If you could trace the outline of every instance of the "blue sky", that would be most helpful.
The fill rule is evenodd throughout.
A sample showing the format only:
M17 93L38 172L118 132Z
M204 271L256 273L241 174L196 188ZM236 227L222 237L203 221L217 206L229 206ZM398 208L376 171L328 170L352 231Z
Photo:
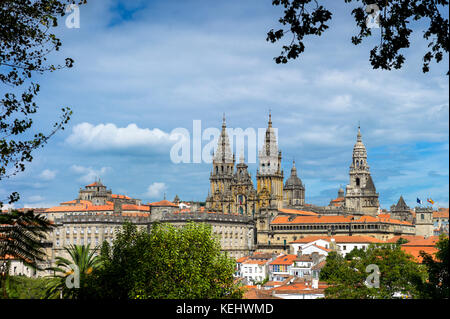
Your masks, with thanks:
M220 127L224 111L230 128L266 128L270 108L274 127L278 128L279 146L283 155L282 165L287 179L294 157L299 175L306 187L306 202L324 205L336 196L339 187L348 184L348 172L359 121L368 154L368 161L382 207L389 208L402 195L412 208L417 198L433 198L440 207L448 207L449 125L448 78L445 74L448 66L448 56L441 64L432 64L430 73L422 74L421 61L427 44L421 40L420 24L412 40L411 49L405 52L406 64L401 70L389 71L372 70L368 59L370 50L379 40L378 32L358 46L351 44L350 37L356 33L350 6L336 1L326 4L334 13L330 28L321 38L307 38L305 54L286 65L278 65L272 60L280 51L281 43L272 44L265 41L267 31L275 27L281 11L269 1L106 1L91 1L80 9L80 29L67 29L62 19L56 32L63 42L62 49L51 57L56 62L71 56L75 61L74 68L55 72L40 78L39 114L35 119L35 129L47 131L57 118L58 110L66 105L75 112L66 130L57 133L45 148L35 152L35 158L22 174L1 182L0 191L2 198L12 191L20 191L21 199L15 207L48 207L76 197L79 188L91 182L98 176L114 192L140 198L146 202L160 200L164 193L171 200L177 193L182 200L204 200L208 194L211 165L207 163L173 164L170 159L171 130L183 127L192 132L193 120L201 120L203 128ZM256 174L256 164L249 164L253 178Z

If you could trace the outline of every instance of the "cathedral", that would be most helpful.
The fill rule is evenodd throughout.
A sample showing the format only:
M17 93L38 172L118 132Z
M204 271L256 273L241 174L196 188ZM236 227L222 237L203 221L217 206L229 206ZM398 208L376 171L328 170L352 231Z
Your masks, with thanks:
M226 129L225 116L223 120L221 133L213 160L213 167L210 176L210 190L206 202L206 208L211 211L226 213L235 213L255 216L256 211L266 208L283 208L283 198L287 198L288 203L300 204L304 198L304 188L296 173L294 166L289 179L283 189L283 172L281 168L281 151L278 150L278 146L274 130L272 126L271 116L270 114L263 147L258 153L259 165L256 176L256 190L253 184L243 152L235 169L235 156L232 152Z
M303 209L305 205L305 187L298 176L295 161L293 161L290 175L284 184L284 173L281 167L282 154L279 149L272 122L270 113L263 146L258 152L258 168L256 174L256 190L243 155L240 156L239 163L235 165L235 156L232 152L226 126L225 115L222 124L222 129L213 158L213 165L210 177L210 189L206 201L206 207L209 211L255 216L256 212L267 208L272 209ZM353 154L349 174L350 180L345 192L340 188L338 195L342 202L338 209L343 213L350 213L356 215L364 215L377 216L380 210L377 192L371 176L367 159L367 152L358 126L357 139L353 149Z
M328 206L316 206L305 202L305 186L299 176L294 160L289 177L284 181L284 173L281 167L282 156L272 124L270 112L263 144L258 153L258 167L256 173L256 188L254 184L243 154L236 165L226 127L225 115L222 122L222 129L214 155L210 177L210 187L206 201L206 210L215 213L247 216L254 227L254 246L258 251L275 253L288 252L289 247L288 243L307 236L316 235L326 236L343 235L368 235L384 241L398 235L413 235L417 234L432 235L431 212L428 208L420 212L420 220L415 218L414 213L404 202L402 196L397 204L391 208L391 214L380 211L379 198L369 167L366 147L363 142L360 127L358 128L349 169L349 181L344 190L341 186L336 197Z

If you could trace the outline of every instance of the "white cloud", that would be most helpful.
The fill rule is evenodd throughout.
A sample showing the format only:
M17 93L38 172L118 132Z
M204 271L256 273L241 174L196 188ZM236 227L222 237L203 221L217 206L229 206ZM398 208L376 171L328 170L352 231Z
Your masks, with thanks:
M45 198L39 195L34 195L29 197L28 196L28 201L33 203L43 201Z
M119 149L123 149L132 147L157 148L171 145L176 139L176 137L157 128L152 129L144 128L139 128L136 124L132 123L125 127L118 127L112 123L95 125L85 122L73 127L72 133L66 140L67 143L75 147L86 148L97 150Z
M72 171L78 174L81 174L82 176L78 178L78 181L85 183L90 183L103 176L110 170L110 167L103 167L100 169L95 169L91 167L86 167L78 165L72 165L71 168Z
M165 190L167 190L167 186L165 183L159 182L153 182L148 188L146 194L145 192L145 196L152 198L161 198Z
M46 170L42 171L39 177L44 180L53 180L55 178L57 171L55 170L44 169Z

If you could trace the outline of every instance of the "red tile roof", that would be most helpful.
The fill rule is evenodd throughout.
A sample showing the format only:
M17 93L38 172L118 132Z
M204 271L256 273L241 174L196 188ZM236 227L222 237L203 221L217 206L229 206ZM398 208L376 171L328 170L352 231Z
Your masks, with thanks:
M149 205L151 206L155 206L172 207L179 207L179 206L167 200L162 200L162 201L150 203Z
M320 239L325 240L331 243L331 239L334 239L336 243L382 243L384 242L374 237L361 235L355 235L353 236L309 236L302 238L296 240L289 243L309 243Z
M279 209L280 212L292 214L296 214L306 216L318 216L318 214L314 212L308 211L299 210L291 209Z
M280 256L271 262L269 263L272 265L292 265L295 260L297 257L297 255L293 255L291 254L289 255L284 255Z
M322 216L297 216L292 219L291 216L278 216L273 220L271 224L308 224L315 223L319 224L324 223L361 223L378 222L398 224L409 225L413 225L410 223L405 221L401 221L393 219L387 218L368 216L362 216L358 218L354 216L340 216L336 215L330 216Z
M449 218L449 209L447 208L440 208L439 211L434 211L433 214L433 218Z

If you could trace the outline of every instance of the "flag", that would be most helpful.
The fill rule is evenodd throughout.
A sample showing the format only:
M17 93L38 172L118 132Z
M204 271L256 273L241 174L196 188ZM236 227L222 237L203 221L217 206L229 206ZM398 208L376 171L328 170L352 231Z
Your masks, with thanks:
M427 201L428 202L432 204L433 206L434 202L431 198L428 198Z
M418 197L417 199L417 203L421 205L422 203L420 199Z

